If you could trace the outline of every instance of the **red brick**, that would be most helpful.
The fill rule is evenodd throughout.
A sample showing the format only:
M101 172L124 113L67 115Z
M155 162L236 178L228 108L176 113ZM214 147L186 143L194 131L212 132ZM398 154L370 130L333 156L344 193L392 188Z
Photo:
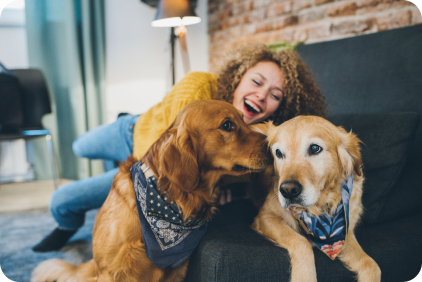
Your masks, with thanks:
M220 21L220 22L227 19L231 16L231 11L229 10L224 10L222 11L221 11L216 14L215 13L216 20Z
M422 17L416 6L403 0L272 0L208 0L208 24L210 64L210 71L215 70L217 63L222 62L223 54L236 46L249 42L286 42L295 43L299 41L312 42L319 42L375 32L379 30L390 29L409 25L422 24Z
M363 20L357 21L349 20L341 22L337 24L333 24L330 28L333 34L359 34L372 28L374 24L372 20L370 19L366 19L368 20Z
M392 29L406 26L410 25L411 21L412 14L411 11L403 11L398 13L396 12L392 12L386 15L376 17L376 23L379 31Z
M313 26L307 29L307 41L315 42L316 41L320 41L317 39L328 38L329 38L330 34L330 26L327 22L327 24L324 24Z
M357 8L357 4L353 2L349 3L343 3L339 5L332 6L328 8L327 7L326 13L328 16L333 17L339 17L351 15L355 15L356 13Z
M253 1L245 2L247 1L243 2L242 3L242 4L244 11L249 11L253 10L254 6Z
M336 1L334 0L314 0L314 4L316 5L320 5Z
M244 22L249 23L256 23L260 22L264 19L266 18L266 10L264 9L257 9L259 10L254 10L249 13L245 16L247 18L244 18Z
M302 10L308 8L312 6L312 0L294 0L292 10L295 11Z
M402 7L407 6L407 5L404 0L399 1L395 0L359 0L357 1L358 9L357 14L369 14L381 12L384 12L390 9L398 8Z
M291 12L292 8L291 2L290 1L286 1L286 2L272 4L267 10L267 16L270 17L274 17L286 14L287 13Z
M421 12L416 6L413 10L412 8L412 24L421 24L422 22L422 17Z
M253 7L254 9L258 8L265 7L269 6L272 2L272 0L254 0L253 3Z
M288 42L293 43L294 41L294 36L295 32L294 29L290 28L286 28L279 31L278 31L274 34L273 41L266 43L277 42Z
M259 33L266 32L273 30L273 24L274 23L266 21L268 22L266 22L260 23L256 25L255 32L255 33Z
M246 25L242 25L241 28L241 34L245 36L245 35L249 35L255 33L255 24L248 24Z
M273 28L276 30L281 29L288 26L297 24L298 22L298 16L294 15L292 16L287 16L274 20L274 24Z
M305 13L299 13L298 17L298 21L300 24L305 23L306 23L323 19L325 16L325 11L322 9L310 9Z

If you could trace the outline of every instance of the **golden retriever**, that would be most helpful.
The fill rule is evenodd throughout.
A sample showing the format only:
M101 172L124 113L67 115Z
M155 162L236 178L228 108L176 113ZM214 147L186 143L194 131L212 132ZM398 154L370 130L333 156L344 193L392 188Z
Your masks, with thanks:
M352 133L348 133L341 127L336 127L325 119L314 116L298 116L276 127L270 123L255 126L255 129L267 135L268 144L274 159L274 180L269 193L252 226L257 231L288 251L291 259L291 281L317 281L316 270L312 246L318 246L332 259L338 258L352 271L357 274L358 282L369 281L373 282L381 280L381 271L376 262L364 252L355 237L354 230L362 215L362 186L364 178L361 168L360 140ZM316 216L320 218L325 216L334 222L339 220L347 224L339 229L347 234L344 240L337 241L332 245L326 243L339 234L321 235L304 222ZM344 185L351 193L349 201L342 191ZM345 212L348 200L349 208L348 220Z
M214 189L223 175L240 175L264 169L268 164L267 154L264 146L265 136L249 129L243 121L241 113L228 103L220 101L197 101L186 106L178 115L170 128L156 141L140 161L149 166L161 187L168 195L168 201L174 201L183 215L183 219L191 218L209 221L215 209L214 204L216 197ZM146 254L142 229L138 215L131 169L137 161L130 157L127 162L122 164L115 178L108 197L96 216L93 234L93 260L79 266L75 266L62 260L56 259L46 261L37 266L32 275L31 281L97 281L101 282L110 281L182 281L186 275L188 260L173 269L169 266L162 270L153 264Z

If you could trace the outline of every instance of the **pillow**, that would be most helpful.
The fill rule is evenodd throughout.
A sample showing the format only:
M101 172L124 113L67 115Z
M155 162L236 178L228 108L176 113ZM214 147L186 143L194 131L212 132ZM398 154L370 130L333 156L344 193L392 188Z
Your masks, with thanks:
M392 188L396 183L402 171L407 158L409 149L414 139L415 133L419 123L419 117L417 113L410 112L408 113L389 113L351 114L337 115L327 118L334 124L338 126L342 126L348 131L352 130L363 142L362 151L363 170L365 177L362 200L364 208L364 213L362 219L365 224L373 224L379 222L383 217L379 215L385 204L386 200ZM392 207L394 210L394 203Z

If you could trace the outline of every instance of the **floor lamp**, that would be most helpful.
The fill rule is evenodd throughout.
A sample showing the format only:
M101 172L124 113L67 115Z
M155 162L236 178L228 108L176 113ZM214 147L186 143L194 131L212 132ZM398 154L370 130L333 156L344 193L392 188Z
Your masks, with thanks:
M172 83L175 84L175 63L174 56L175 40L179 38L183 66L185 74L190 71L189 59L187 50L186 37L186 25L189 25L198 23L202 20L195 13L189 1L190 0L160 0L155 19L151 24L154 27L171 27L171 33L170 37L171 47L172 69Z

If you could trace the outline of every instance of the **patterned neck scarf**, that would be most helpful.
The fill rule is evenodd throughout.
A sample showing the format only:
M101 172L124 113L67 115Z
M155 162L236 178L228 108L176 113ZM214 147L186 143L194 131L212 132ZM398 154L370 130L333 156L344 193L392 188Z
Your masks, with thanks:
M136 199L138 213L142 228L146 254L147 256L158 268L163 269L169 266L175 268L188 259L206 232L207 228L206 222L189 218L184 222L181 210L174 202L170 203L166 202L168 195L165 193L159 193L160 188L157 184L157 179L150 171L147 173L148 168L139 161L131 169ZM147 178L145 174L150 174Z
M317 216L310 215L305 211L296 210L298 209L293 206L288 209L296 219L303 234L309 239L323 252L329 257L334 260L340 252L343 246L348 232L349 220L349 201L353 188L353 176L350 176L343 185L341 192L341 200L332 217L326 214L324 214Z

